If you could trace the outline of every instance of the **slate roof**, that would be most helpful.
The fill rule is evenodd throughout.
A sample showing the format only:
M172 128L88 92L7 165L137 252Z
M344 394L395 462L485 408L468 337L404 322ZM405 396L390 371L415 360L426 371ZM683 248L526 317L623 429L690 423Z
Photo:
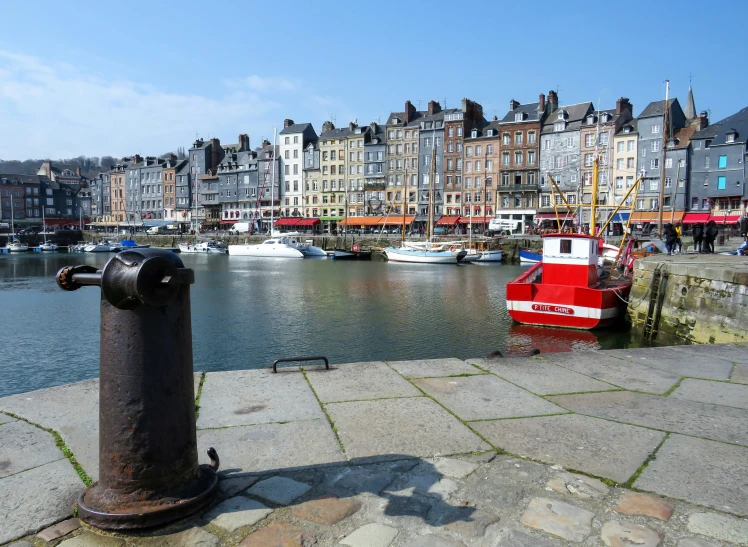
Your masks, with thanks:
M624 129L625 127L629 126L632 128L632 132L627 133L632 135L637 133L638 129L638 120L636 119L631 119L622 125L618 132L617 131L616 136L621 134L625 134Z
M468 135L465 136L465 140L487 138L497 138L499 135L499 125L500 123L497 119L487 123L485 119L474 129L477 129L477 137L472 137L473 130L470 130ZM486 132L491 129L495 130L495 134L491 136L487 136Z
M280 135L298 133L303 133L307 127L311 126L311 123L295 123L283 129L280 133Z
M667 148L669 149L678 149L687 148L690 142L691 137L696 131L697 127L694 125L688 126L678 129L673 135L673 139L677 139L677 144L672 147Z
M609 124L614 123L621 116L616 113L616 109L608 109L606 110L597 110L592 112L600 121L601 124ZM587 123L587 115L583 119L582 127L591 127L596 125L597 121L591 123ZM607 122L602 122L602 114L607 114L610 116Z
M554 123L558 120L558 116L561 111L565 111L567 115L565 118L567 128L563 131L571 131L580 129L586 115L593 110L593 105L590 101L572 105L561 106L552 111L543 123L541 133L553 133Z
M726 135L731 131L736 131L737 135L735 139L735 143L745 143L748 138L748 107L745 107L736 113L702 130L695 133L690 140L708 138L712 138L712 146L722 144L726 144Z
M348 126L341 128L336 128L331 130L325 131L318 137L321 139L343 139L348 137L350 133Z
M427 115L429 111L415 111L410 121L406 124L397 124L397 126L404 127L412 127L418 125L422 117ZM405 116L405 111L401 112L391 112L385 125L389 126L394 124L393 118L397 117L404 122Z
M661 100L652 102L642 111L638 118L644 118L651 117L664 116L665 106L666 100ZM669 104L669 108L672 109L674 104L677 100L676 97L668 100Z
M540 121L543 113L538 111L539 102L534 103L520 104L517 108L508 112L500 121L501 124L509 123L525 123L535 121L535 122ZM520 113L527 113L527 117L521 121L515 122L515 114Z
M37 184L42 181L48 182L47 177L42 175L14 174L4 174L0 173L0 183L6 184L6 180L8 184L9 184L15 181L21 184Z

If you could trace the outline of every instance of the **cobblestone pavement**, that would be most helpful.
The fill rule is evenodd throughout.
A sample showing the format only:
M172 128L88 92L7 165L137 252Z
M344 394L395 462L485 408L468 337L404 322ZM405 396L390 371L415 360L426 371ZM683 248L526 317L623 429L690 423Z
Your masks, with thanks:
M98 384L95 380L0 399L0 543L15 541L14 545L160 545L436 546L649 546L698 547L748 545L748 350L744 344L545 354L534 358L441 360L335 365L331 370L287 368L275 376L266 370L196 374L196 391L199 395L198 444L205 464L207 447L216 446L222 461L217 502L197 516L165 528L140 534L106 536L81 526L72 516L72 505L85 483L98 477Z

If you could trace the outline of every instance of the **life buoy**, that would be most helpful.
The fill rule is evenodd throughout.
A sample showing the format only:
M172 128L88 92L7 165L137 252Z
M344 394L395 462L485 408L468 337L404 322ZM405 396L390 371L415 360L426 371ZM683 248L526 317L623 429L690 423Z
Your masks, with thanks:
M457 247L455 245L451 245L449 249L451 252L455 252L457 249Z

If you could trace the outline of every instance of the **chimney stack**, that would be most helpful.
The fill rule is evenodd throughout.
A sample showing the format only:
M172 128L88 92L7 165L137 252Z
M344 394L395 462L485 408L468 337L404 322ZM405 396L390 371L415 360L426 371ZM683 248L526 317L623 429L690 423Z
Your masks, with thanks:
M211 161L210 168L216 168L222 158L220 154L222 151L220 141L217 137L210 139L211 145Z
M333 123L329 121L325 121L327 122L324 122L322 128L322 132L330 131L334 129L335 129L335 127Z
M441 112L441 107L439 102L433 100L428 102L428 114L431 115Z
M376 122L371 122L370 125L372 136L376 135L378 126Z
M706 111L701 111L699 115L695 118L695 122L697 126L698 131L705 129L709 124L708 115Z
M136 163L140 163L144 160L143 159L139 154L135 154L133 157L133 162Z
M558 108L559 101L558 100L558 96L556 92L552 90L548 92L548 101L551 106L551 110L554 110Z
M239 142L239 151L241 152L250 150L250 146L249 137L247 134L240 134L238 138Z
M294 121L291 119L284 119L284 128L288 128L289 126L294 125Z
M408 99L405 103L404 120L407 125L413 118L414 114L415 116L416 109Z
M541 93L539 96L539 101L537 110L542 113L545 109L546 102L546 98L545 94Z
M520 103L517 101L513 99L511 99L510 102L510 111L514 111L516 109L520 106Z
M81 174L81 170L80 167L77 167L75 171L76 171L76 173L80 178Z
M265 139L264 139L262 143L262 145L263 149L270 146L271 144L269 140Z
M622 97L617 100L616 105L616 115L620 115L627 111L631 115L633 111L633 107L630 102L628 98Z

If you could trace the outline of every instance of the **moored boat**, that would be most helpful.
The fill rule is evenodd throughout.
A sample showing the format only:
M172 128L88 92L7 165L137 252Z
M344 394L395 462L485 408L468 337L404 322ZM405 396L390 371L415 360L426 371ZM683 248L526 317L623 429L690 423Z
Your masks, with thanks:
M609 325L623 314L632 283L632 278L610 267L601 270L598 265L602 241L599 237L580 234L551 234L543 237L543 252L541 260L515 280L507 284L506 295L508 312L515 321L525 324L583 329L591 329Z
M525 250L519 250L520 260L520 264L533 264L538 263L542 261L542 254L540 254Z
M456 249L452 250L448 249L442 249L420 248L408 246L403 246L399 248L389 247L384 250L385 254L388 260L395 262L442 264L459 264L465 257L468 251Z
M213 240L195 243L185 242L179 243L178 246L180 253L195 253L218 254L227 254L228 250L225 245L222 244Z
M23 243L16 239L7 245L8 250L12 253L15 252L28 252L29 248L27 244Z
M270 258L305 258L304 253L286 237L272 238L258 244L245 244L229 245L228 250L230 256L248 256Z

